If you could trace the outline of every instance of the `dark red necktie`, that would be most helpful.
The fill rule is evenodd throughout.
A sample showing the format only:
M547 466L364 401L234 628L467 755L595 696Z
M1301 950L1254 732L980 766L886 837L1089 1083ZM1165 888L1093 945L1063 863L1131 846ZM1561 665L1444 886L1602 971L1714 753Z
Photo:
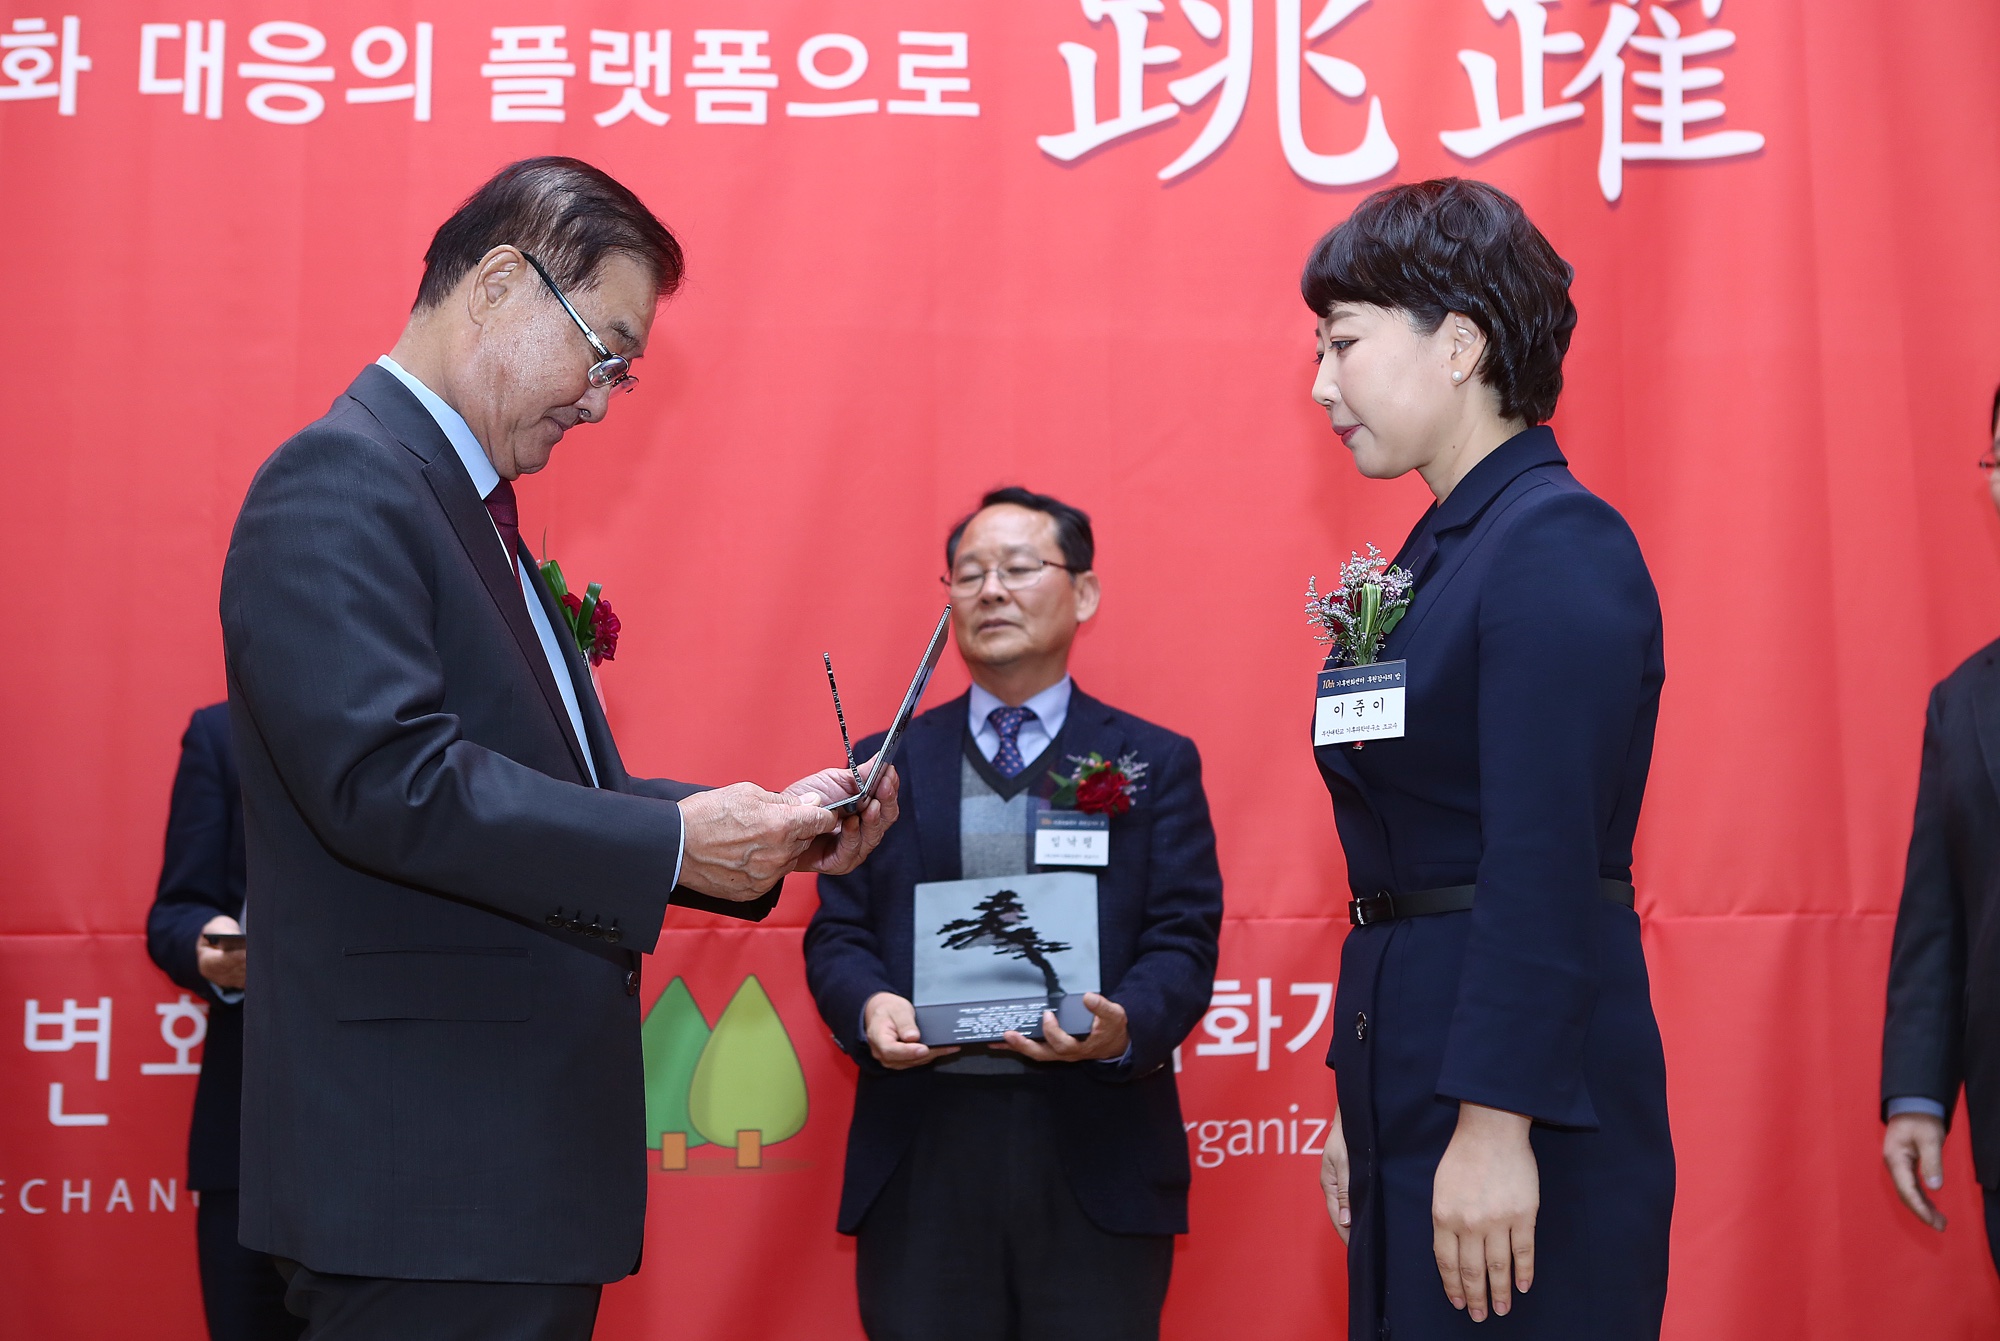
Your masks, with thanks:
M514 566L519 545L518 511L514 489L510 481L502 478L483 501L496 527L505 546L510 569Z

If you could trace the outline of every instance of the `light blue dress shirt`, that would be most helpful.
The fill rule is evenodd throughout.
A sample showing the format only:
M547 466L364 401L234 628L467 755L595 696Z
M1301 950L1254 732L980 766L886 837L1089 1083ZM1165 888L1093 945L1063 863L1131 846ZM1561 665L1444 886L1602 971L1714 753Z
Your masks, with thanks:
M464 418L438 396L386 354L376 362L399 379L432 416L457 453L482 501L497 487L500 477ZM524 601L588 767L593 784L601 786L582 720L576 691L549 618L525 568L513 553L507 555L510 567L521 585ZM504 546L495 527L495 538Z
M1065 721L1073 690L1073 681L1066 675L1058 683L1028 699L1023 705L1036 715L1023 723L1017 739L1023 762L1031 763L1040 757L1059 733ZM989 763L995 758L1000 742L998 733L988 717L996 709L1007 706L994 695L975 683L970 689L969 724L975 746Z

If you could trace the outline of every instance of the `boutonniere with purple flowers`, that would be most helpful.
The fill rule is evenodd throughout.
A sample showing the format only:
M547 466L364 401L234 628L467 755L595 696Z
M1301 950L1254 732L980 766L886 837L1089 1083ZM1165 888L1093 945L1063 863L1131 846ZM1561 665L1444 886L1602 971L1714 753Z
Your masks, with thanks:
M556 600L566 626L581 653L593 667L614 658L621 625L609 602L603 599L601 583L590 583L582 597L570 591L558 563L553 560L542 560L539 565L540 572Z
M1365 555L1356 554L1342 566L1338 588L1322 595L1316 591L1316 579L1309 578L1307 609L1309 620L1320 627L1317 640L1332 647L1336 666L1367 666L1376 662L1385 641L1408 610L1415 580L1407 570L1391 565L1371 543Z
M1137 793L1145 789L1142 780L1149 766L1129 752L1112 761L1093 751L1089 756L1068 756L1073 770L1067 775L1051 772L1058 785L1050 803L1055 809L1073 809L1087 814L1122 815L1130 810Z

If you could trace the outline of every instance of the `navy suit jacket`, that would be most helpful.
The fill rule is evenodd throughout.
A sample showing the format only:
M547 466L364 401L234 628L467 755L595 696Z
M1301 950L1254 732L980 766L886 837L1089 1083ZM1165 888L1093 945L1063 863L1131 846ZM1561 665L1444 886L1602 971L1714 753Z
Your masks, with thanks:
M654 948L669 901L754 918L774 903L726 904L671 887L681 836L677 801L697 788L627 774L575 643L559 638L600 783L592 781L514 572L464 465L428 412L390 372L370 365L322 418L282 445L257 472L237 518L222 576L221 618L247 836L249 927L240 1231L244 1245L326 1272L376 1277L559 1283L604 1282L630 1273L640 1257L647 1180L637 956ZM564 627L538 573L533 585L553 628Z
M1132 810L1111 820L1111 863L1098 871L1100 971L1105 994L1126 1009L1132 1049L1125 1062L1053 1064L1035 1077L1050 1086L1065 1174L1084 1211L1100 1228L1121 1234L1185 1233L1189 1168L1171 1054L1206 1011L1210 999L1222 908L1222 885L1197 751L1192 741L1108 706L1076 689L1058 743L1063 755L1136 755L1150 767ZM925 1067L893 1072L876 1063L858 1027L863 1006L878 991L911 996L914 885L962 878L959 823L968 698L963 696L915 719L900 758L902 818L864 865L848 876L819 879L820 904L804 939L809 986L834 1038L860 1068L838 1223L841 1232L854 1233L918 1132L935 1085L953 1082ZM876 735L857 750L865 758L880 745Z
M189 1134L188 1186L202 1191L234 1189L238 1182L239 1114L242 1074L242 1001L225 1002L197 969L197 946L202 926L219 914L241 919L245 886L245 851L242 807L226 702L196 710L183 737L181 757L173 784L162 869L147 927L149 956L175 983L208 1005L208 1021Z
M1961 1085L1965 1088L1976 1172L1983 1186L2000 1188L2000 641L1977 652L1935 688L1929 701L1916 809L1892 951L1883 1042L1882 1099L1916 1096L1931 1098L1951 1114Z
M1598 1126L1586 1073L1586 1044L1608 975L1622 1004L1636 991L1634 1029L1654 1029L1633 912L1601 899L1599 879L1630 880L1633 842L1650 763L1664 665L1659 602L1635 537L1617 512L1577 483L1546 426L1517 434L1485 459L1420 521L1397 561L1417 578L1413 605L1383 647L1381 660L1409 660L1408 736L1373 747L1323 746L1314 752L1332 797L1353 891L1358 897L1476 883L1478 890L1455 987L1457 1003L1438 1075L1414 1079L1443 1097L1501 1108L1564 1127ZM1390 928L1351 936L1350 958L1389 936Z

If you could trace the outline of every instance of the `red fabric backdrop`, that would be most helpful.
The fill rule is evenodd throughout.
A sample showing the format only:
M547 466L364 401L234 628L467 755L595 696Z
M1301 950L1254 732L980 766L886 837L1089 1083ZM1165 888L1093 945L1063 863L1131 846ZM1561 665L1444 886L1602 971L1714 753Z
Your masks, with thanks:
M641 772L782 782L838 754L817 653L832 650L863 728L884 718L937 604L942 531L986 486L1016 480L1072 498L1097 516L1106 602L1076 661L1091 691L1194 736L1205 752L1230 901L1221 972L1249 998L1242 1035L1226 1001L1185 1050L1182 1083L1198 1170L1167 1316L1170 1337L1337 1335L1345 1272L1315 1191L1312 1126L1333 1104L1314 987L1335 975L1344 879L1305 735L1315 650L1300 612L1304 584L1370 540L1392 547L1425 501L1418 482L1360 482L1308 401L1310 321L1293 288L1307 246L1375 183L1468 171L1515 191L1577 271L1578 328L1558 430L1579 474L1634 523L1665 599L1670 669L1638 873L1681 1162L1668 1335L1741 1338L1993 1335L2000 1313L1962 1138L1952 1142L1941 1239L1897 1209L1877 1161L1874 1098L1882 988L1927 686L2000 629L2000 530L1972 469L1999 360L1989 312L2000 286L2000 10L1985 0L1887 7L1850 0L1561 0L1523 66L1524 2L1383 0L1301 13L1297 0L880 0L539 0L201 5L191 91L187 16L109 0L74 15L8 0L0 65L0 347L15 594L0 633L0 1014L0 1188L0 1296L21 1335L195 1337L200 1330L182 1144L193 1084L160 1034L179 993L147 964L141 939L181 725L223 691L214 592L234 509L256 464L396 337L431 228L495 166L530 153L577 153L628 180L685 238L693 277L658 325L642 388L523 489L524 532L614 596L626 633L604 683L626 758ZM810 1119L752 1171L703 1146L684 1171L654 1173L645 1271L607 1292L603 1336L854 1337L850 1247L831 1230L851 1079L813 1016L797 961L813 890L797 881L771 925L749 931L677 915L646 973L646 1000L683 975L710 1025L749 973L767 987L807 1076ZM1439 135L1477 128L1480 55L1494 63L1495 118L1523 113L1524 72L1545 72L1542 124L1466 160ZM862 44L866 72L830 91L799 73L800 47L829 32ZM667 73L640 71L597 31L671 33ZM1076 149L1080 89L1094 88L1104 144ZM853 44L816 44L819 84L844 79ZM812 101L874 100L849 116L791 114ZM494 80L501 94L545 119L496 120ZM1649 107L1722 112L1677 129ZM91 1016L110 998L103 1080ZM688 75L776 85L721 95ZM1120 102L1120 31L1138 99Z

